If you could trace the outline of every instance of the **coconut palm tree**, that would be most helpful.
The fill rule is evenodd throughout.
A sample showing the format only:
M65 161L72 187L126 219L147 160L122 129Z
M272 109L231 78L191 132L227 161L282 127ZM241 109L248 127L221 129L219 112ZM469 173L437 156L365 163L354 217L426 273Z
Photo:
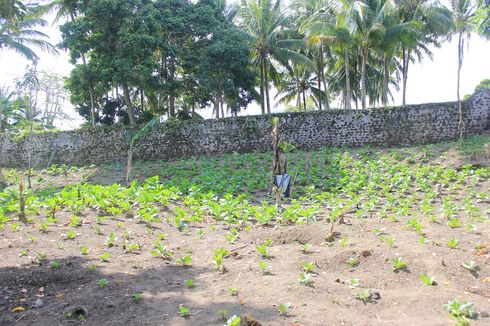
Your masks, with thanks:
M308 59L296 50L303 45L303 40L299 39L290 39L286 37L289 20L283 8L280 0L242 0L241 6L239 10L239 21L242 27L248 34L250 38L250 44L254 58L254 62L259 66L260 76L260 83L261 107L262 113L270 113L271 109L269 91L269 77L275 73L272 60L279 62L286 62L290 60L303 63L307 63Z
M446 35L450 31L452 24L450 11L436 2L428 0L395 0L396 6L396 13L400 24L411 24L411 31L414 33L405 35L401 39L401 46L397 51L400 63L400 67L402 78L402 105L406 105L406 88L410 63L421 60L424 54L432 58L432 54L429 47L429 45L439 47L441 38Z
M40 59L32 47L36 47L42 50L53 54L57 54L57 50L52 44L47 41L48 35L38 30L37 27L42 27L47 25L47 22L43 18L25 16L19 20L6 20L0 27L0 50L5 49L9 49L14 51L29 60L35 62Z
M453 27L453 32L457 37L458 54L457 75L457 86L456 90L459 107L459 126L460 138L462 138L464 134L464 114L460 96L460 82L462 63L463 65L464 51L465 47L470 38L473 27L471 22L475 14L476 7L471 0L451 0L450 3L452 15Z

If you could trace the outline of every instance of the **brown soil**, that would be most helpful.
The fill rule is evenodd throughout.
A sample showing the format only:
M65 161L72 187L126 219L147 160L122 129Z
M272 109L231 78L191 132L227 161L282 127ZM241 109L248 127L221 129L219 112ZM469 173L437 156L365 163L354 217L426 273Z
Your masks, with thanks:
M403 224L377 219L351 219L349 224L335 226L338 237L331 245L324 240L328 227L323 221L310 225L257 228L240 232L240 238L233 244L227 243L224 236L227 228L217 225L200 225L207 232L202 240L196 236L197 227L192 227L187 236L163 222L152 236L144 225L121 219L108 219L101 225L105 235L97 235L95 231L98 226L89 212L84 218L84 224L76 229L77 237L73 240L65 240L64 235L71 227L65 225L51 226L48 234L42 234L36 227L24 226L14 233L9 227L1 231L0 254L0 325L7 325L176 325L223 325L225 321L218 319L218 310L226 309L232 315L251 316L263 325L448 325L453 322L441 305L456 298L473 302L476 310L490 311L490 256L485 249L478 252L474 249L476 243L490 244L490 225L479 223L479 229L471 234L459 228L448 233L447 226L434 223L423 223L429 244L420 244L418 235L405 229ZM193 266L186 267L149 255L158 232L163 232L175 258L191 254ZM225 261L227 273L219 273L212 263L214 249L224 247L233 252ZM315 263L312 285L300 285L301 262ZM122 247L123 241L121 237L126 229L131 231L131 242L142 246L138 253L127 253ZM84 322L67 319L64 313L75 307L84 307L88 314ZM270 259L261 259L255 249L255 244L271 238ZM364 303L354 298L356 293L363 289L379 292L381 298ZM382 229L386 236L396 239L394 247L390 249L371 229ZM398 272L393 271L391 260L399 255L407 262L407 268ZM473 274L460 266L465 260L475 260L480 270ZM418 279L421 273L436 277L437 286L427 286ZM103 244L111 231L117 234L116 246L108 249ZM292 302L287 316L278 316L278 304ZM178 316L181 303L190 308L190 316L185 318ZM447 248L446 243L453 236L459 239L458 249ZM270 267L270 274L262 274L257 261L265 261ZM343 282L355 278L360 279L360 288L351 288ZM475 325L490 325L490 317L471 321ZM359 260L358 267L350 267L346 262L351 256ZM299 250L306 241L313 245L306 255ZM111 252L109 263L100 262L100 256L105 252ZM110 283L101 289L96 283L105 277ZM194 279L194 288L185 288L185 279ZM48 260L40 263L36 253L45 253ZM79 254L82 244L89 248L88 255ZM238 289L238 295L232 296L229 292L230 286ZM44 303L40 308L33 307L38 297ZM24 311L12 313L16 306L25 307ZM60 262L59 268L52 268L51 260ZM139 291L142 297L138 302L132 296ZM347 239L347 246L341 246L340 237ZM87 266L97 265L96 271L88 271ZM28 240L31 236L36 238L34 243ZM28 255L20 255L26 248ZM122 221L123 226L115 224Z

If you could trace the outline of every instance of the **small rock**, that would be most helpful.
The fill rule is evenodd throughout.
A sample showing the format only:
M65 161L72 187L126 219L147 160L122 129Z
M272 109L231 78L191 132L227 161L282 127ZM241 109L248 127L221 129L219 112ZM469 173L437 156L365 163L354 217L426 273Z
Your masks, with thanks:
M43 302L39 297L34 304L34 308L39 308L43 306Z
M479 317L482 318L487 318L489 317L489 313L485 310L481 309L480 310L478 313Z
M364 258L368 257L372 255L372 251L370 250L363 250L361 253L361 254Z
M374 300L380 300L381 298L381 296L379 292L377 291L371 291L371 299Z

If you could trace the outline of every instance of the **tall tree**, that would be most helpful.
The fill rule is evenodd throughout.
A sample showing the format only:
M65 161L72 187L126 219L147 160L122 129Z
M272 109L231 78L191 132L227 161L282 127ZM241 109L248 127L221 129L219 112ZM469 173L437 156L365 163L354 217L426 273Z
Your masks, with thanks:
M271 108L269 90L269 85L270 77L273 73L273 68L272 60L285 62L291 60L304 63L308 61L307 58L296 50L303 42L299 39L289 39L284 36L288 35L284 31L288 25L288 19L280 0L242 0L240 11L240 23L249 35L251 40L250 45L254 59L254 63L259 66L260 83L261 107L262 113L271 113Z
M49 36L40 31L39 28L47 25L46 21L39 17L45 12L44 8L35 4L31 4L16 0L4 0L0 5L0 50L5 49L9 49L16 52L30 61L37 61L39 58L37 54L31 47L35 47L53 54L57 53L56 49L48 40Z
M464 114L460 96L460 88L461 70L463 62L466 43L468 42L471 35L472 27L471 22L475 14L475 7L471 0L450 0L454 28L453 32L457 37L458 60L457 65L457 86L456 88L457 100L459 104L459 113L460 117L459 124L460 138L462 138L464 134Z

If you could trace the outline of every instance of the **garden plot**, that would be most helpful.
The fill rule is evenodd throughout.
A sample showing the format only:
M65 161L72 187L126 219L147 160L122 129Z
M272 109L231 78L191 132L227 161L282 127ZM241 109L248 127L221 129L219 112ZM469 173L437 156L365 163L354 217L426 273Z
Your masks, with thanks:
M489 136L467 138L464 144L448 143L404 149L381 149L367 148L355 150L326 149L308 153L290 153L291 170L296 178L292 197L279 209L267 195L270 178L270 155L255 153L135 164L134 173L139 179L128 186L122 184L125 176L122 166L116 164L96 167L72 168L57 166L33 173L33 188L19 195L18 180L24 179L25 171L7 171L7 176L13 185L0 194L1 253L0 272L0 324L31 325L62 325L78 323L88 325L322 325L488 325L490 308L490 168L482 149ZM26 212L27 224L18 221L20 211Z

